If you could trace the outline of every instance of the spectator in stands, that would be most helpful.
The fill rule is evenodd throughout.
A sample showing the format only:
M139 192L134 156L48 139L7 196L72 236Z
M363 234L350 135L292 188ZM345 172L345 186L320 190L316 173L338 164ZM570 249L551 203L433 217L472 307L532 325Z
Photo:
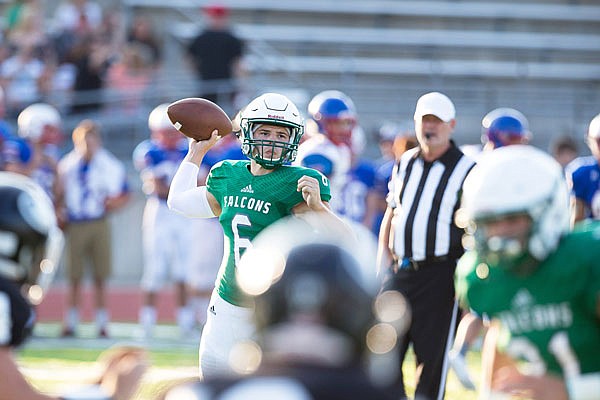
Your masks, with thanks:
M40 100L41 95L39 84L39 80L43 75L45 64L35 57L35 49L31 46L24 45L17 48L16 53L4 61L0 66L0 84L5 90L7 111L9 115L15 117L27 106Z
M127 36L127 42L147 47L150 53L150 62L153 67L156 68L162 63L162 55L161 42L156 33L152 21L148 18L142 15L136 15L133 20L132 25Z
M17 48L23 46L34 49L34 55L39 56L47 46L48 40L45 30L45 21L42 6L38 0L25 2L20 8L18 14L18 18L7 34L7 41L13 48Z
M109 104L109 109L132 115L140 111L145 91L152 79L154 70L153 71L150 51L147 46L136 43L129 43L124 46L118 59L108 67L105 82L105 88L110 90L115 99L115 103Z
M97 110L102 106L103 102L99 92L104 86L104 79L107 69L114 60L114 55L109 45L100 39L92 35L87 35L78 39L71 51L73 62L76 69L75 80L73 89L74 93L72 111L74 113L83 113Z
M94 32L101 24L103 14L103 10L97 2L85 0L63 0L56 9L54 15L54 23L56 31L67 31L77 35L86 35Z
M552 142L550 152L557 162L564 168L572 161L578 156L579 152L578 146L575 140L570 136L565 135L557 138Z
M586 137L586 141L592 155L578 158L568 165L566 173L571 189L571 210L572 225L585 219L600 219L600 114L598 114L590 122Z
M227 111L231 109L237 91L235 79L241 77L243 73L241 60L244 50L244 43L229 28L229 9L223 5L209 4L201 8L206 21L206 27L188 44L187 51L190 57L200 85L198 96L210 100L219 104Z
M90 261L93 267L97 329L99 337L108 337L107 329L109 318L105 302L105 283L111 272L111 256L109 214L125 205L129 198L125 167L115 157L102 147L99 128L97 124L90 120L83 120L73 131L72 137L74 149L59 161L59 176L65 189L65 206L68 219L65 231L70 244L68 253L69 267L68 273L69 283L68 307L62 336L73 336L77 327L79 318L78 308L80 304L80 286L85 264Z
M13 28L19 24L23 11L31 0L14 0L6 7L4 15L4 30L9 33Z

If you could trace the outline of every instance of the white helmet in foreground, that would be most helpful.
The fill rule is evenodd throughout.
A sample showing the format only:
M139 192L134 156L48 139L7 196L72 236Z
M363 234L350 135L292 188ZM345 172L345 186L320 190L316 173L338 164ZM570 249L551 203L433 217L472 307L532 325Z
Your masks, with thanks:
M34 141L38 141L44 132L44 126L50 126L59 128L61 124L61 117L57 109L50 105L45 103L36 103L27 107L19 114L17 122L18 126L18 134L20 137Z
M476 247L485 261L490 254L495 254L496 260L517 259L527 254L537 260L543 260L557 247L561 236L569 230L569 213L568 192L560 166L553 158L542 151L528 145L515 145L496 149L482 157L480 161L465 179L461 210L457 214L457 224L471 230L474 235ZM512 243L494 243L482 233L481 225L488 221L498 220L510 216L526 214L531 220L531 226L525 248L515 251L508 246Z

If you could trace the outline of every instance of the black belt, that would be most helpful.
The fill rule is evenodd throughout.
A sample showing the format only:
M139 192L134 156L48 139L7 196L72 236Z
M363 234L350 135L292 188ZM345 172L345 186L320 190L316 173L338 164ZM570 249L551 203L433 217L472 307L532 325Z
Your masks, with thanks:
M428 257L423 260L418 260L418 261L408 257L406 257L398 261L398 270L408 270L417 271L420 269L428 267L435 266L436 264L445 263L451 260L451 256L445 255L443 256L436 256Z

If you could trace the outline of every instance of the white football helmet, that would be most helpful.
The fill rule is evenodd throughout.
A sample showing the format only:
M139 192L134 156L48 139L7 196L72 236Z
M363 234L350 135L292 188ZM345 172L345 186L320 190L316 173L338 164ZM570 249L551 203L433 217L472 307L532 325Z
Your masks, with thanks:
M542 151L528 145L514 145L496 149L482 156L480 161L467 176L464 185L461 210L457 213L457 224L474 234L475 246L485 260L490 254L495 253L494 259L508 261L517 259L521 256L528 254L537 260L544 260L558 245L561 236L569 230L569 195L560 165L553 158ZM489 241L477 226L485 221L500 219L504 217L518 214L526 214L531 218L532 222L525 250L520 248L519 254L496 245L490 246Z
M244 154L266 168L272 168L295 160L299 143L304 131L303 120L297 108L286 96L275 93L266 93L250 102L241 113L240 123L242 144L242 150ZM282 126L290 129L290 142L284 142L268 140L258 140L253 137L254 129L261 124L265 124ZM263 149L269 147L283 149L281 156L276 159L269 157L263 157Z
M34 141L38 141L44 132L44 127L48 125L59 128L61 124L61 117L57 109L50 105L45 103L36 103L27 107L19 114L17 122L18 126L18 134L20 137Z
M169 105L168 103L164 103L157 106L153 109L149 115L148 120L148 126L151 131L175 128L168 117L167 110Z

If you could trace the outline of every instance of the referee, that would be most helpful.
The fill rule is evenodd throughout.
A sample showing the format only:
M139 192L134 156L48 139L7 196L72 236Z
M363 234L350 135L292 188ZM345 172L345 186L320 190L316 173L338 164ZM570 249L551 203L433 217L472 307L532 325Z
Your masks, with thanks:
M412 342L417 364L417 382L415 399L443 399L447 369L446 352L453 341L454 329L457 311L454 299L454 273L457 260L463 253L461 242L463 232L454 224L454 214L458 207L462 183L475 162L463 154L450 138L455 126L455 107L448 97L438 92L430 92L419 98L414 114L415 130L419 146L404 153L394 168L389 185L388 204L379 235L379 260L380 270L383 274L383 290L399 290L407 298L412 309L412 322L409 331L398 347L400 372L395 388L400 391L400 398L406 398L401 368L408 347Z

